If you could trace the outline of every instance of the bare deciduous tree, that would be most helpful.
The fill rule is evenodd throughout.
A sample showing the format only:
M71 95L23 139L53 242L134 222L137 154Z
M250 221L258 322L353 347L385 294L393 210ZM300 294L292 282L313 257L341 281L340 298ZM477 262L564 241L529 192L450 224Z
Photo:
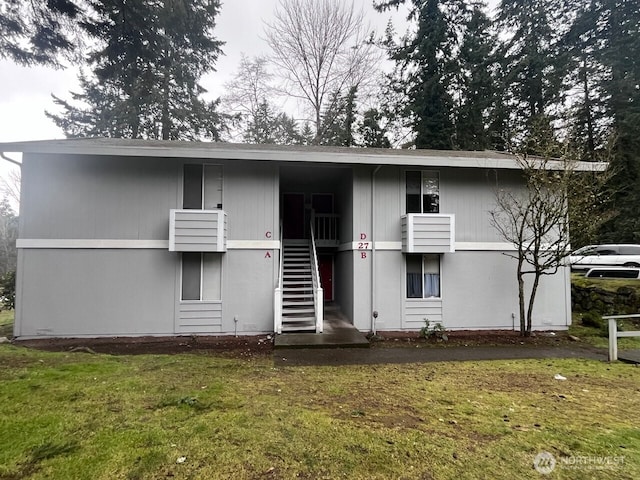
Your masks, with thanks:
M519 302L520 335L530 336L534 304L539 283L543 276L556 274L565 264L565 260L570 254L569 206L572 194L581 196L578 202L572 202L573 214L578 214L575 209L582 209L578 216L591 219L590 226L603 221L606 216L595 214L596 206L592 200L597 197L591 194L602 189L606 177L595 173L603 164L593 164L592 172L576 172L576 162L544 159L526 156L516 156L524 177L526 187L512 190L498 187L495 194L496 208L489 212L490 221L504 240L514 245L516 252L504 254L516 259ZM534 276L528 296L525 287L526 275Z
M322 111L331 107L328 103L332 93L346 94L352 87L362 87L363 82L372 78L381 55L367 38L368 33L364 21L364 12L355 10L353 3L340 0L281 0L275 12L273 22L266 24L265 32L266 40L272 51L272 60L284 82L283 93L301 99L311 110L317 137L322 123Z
M268 69L268 60L264 57L260 56L249 58L242 54L238 69L232 80L225 84L226 95L221 99L227 111L244 116L255 117L261 105L265 100L270 102L273 94L272 78L273 76Z
M2 180L2 184L0 190L5 198L8 198L9 202L14 206L19 206L20 202L21 170L14 167L8 171Z

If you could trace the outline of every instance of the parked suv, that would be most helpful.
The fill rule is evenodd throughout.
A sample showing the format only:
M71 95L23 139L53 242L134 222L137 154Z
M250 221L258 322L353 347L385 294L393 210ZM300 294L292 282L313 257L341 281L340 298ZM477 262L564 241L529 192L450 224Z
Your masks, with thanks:
M640 267L640 245L631 245L613 244L611 245L598 245L586 246L573 252L569 258L572 270L587 270L593 267L600 266L611 266Z

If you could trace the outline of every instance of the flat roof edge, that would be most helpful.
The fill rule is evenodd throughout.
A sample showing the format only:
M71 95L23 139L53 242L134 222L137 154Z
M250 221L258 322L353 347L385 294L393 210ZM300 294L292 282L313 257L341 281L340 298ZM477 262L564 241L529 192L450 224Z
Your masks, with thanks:
M245 144L235 144L195 142L177 142L172 145L168 142L150 141L146 144L142 141L124 141L119 144L117 140L70 139L26 142L0 143L0 151L10 153L62 154L140 157L188 158L311 163L324 163L348 165L385 165L435 167L456 167L496 169L521 169L517 159L511 154L499 152L446 151L424 150L414 150L314 147L309 148L293 146L280 147ZM574 171L605 171L609 165L604 162L575 162ZM564 162L560 160L548 160L547 168L557 170L564 168Z

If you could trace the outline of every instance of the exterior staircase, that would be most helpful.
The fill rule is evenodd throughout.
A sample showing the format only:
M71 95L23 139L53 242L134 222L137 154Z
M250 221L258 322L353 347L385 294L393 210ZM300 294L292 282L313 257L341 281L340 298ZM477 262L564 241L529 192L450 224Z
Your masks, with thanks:
M314 294L312 274L311 248L308 242L302 243L290 240L283 240L282 296L282 332L316 332L316 314L314 304Z

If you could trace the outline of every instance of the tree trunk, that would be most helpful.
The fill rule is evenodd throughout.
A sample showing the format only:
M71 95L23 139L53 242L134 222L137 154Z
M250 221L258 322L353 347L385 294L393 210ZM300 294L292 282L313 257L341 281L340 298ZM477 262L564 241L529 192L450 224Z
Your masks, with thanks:
M522 262L520 259L518 263L517 274L518 285L519 307L520 333L521 337L526 335L526 333L525 301L524 280L524 276L522 272Z
M532 316L534 303L539 283L540 277L541 277L540 273L536 272L535 275L531 293L529 299L527 314L526 336L530 336L532 328Z

